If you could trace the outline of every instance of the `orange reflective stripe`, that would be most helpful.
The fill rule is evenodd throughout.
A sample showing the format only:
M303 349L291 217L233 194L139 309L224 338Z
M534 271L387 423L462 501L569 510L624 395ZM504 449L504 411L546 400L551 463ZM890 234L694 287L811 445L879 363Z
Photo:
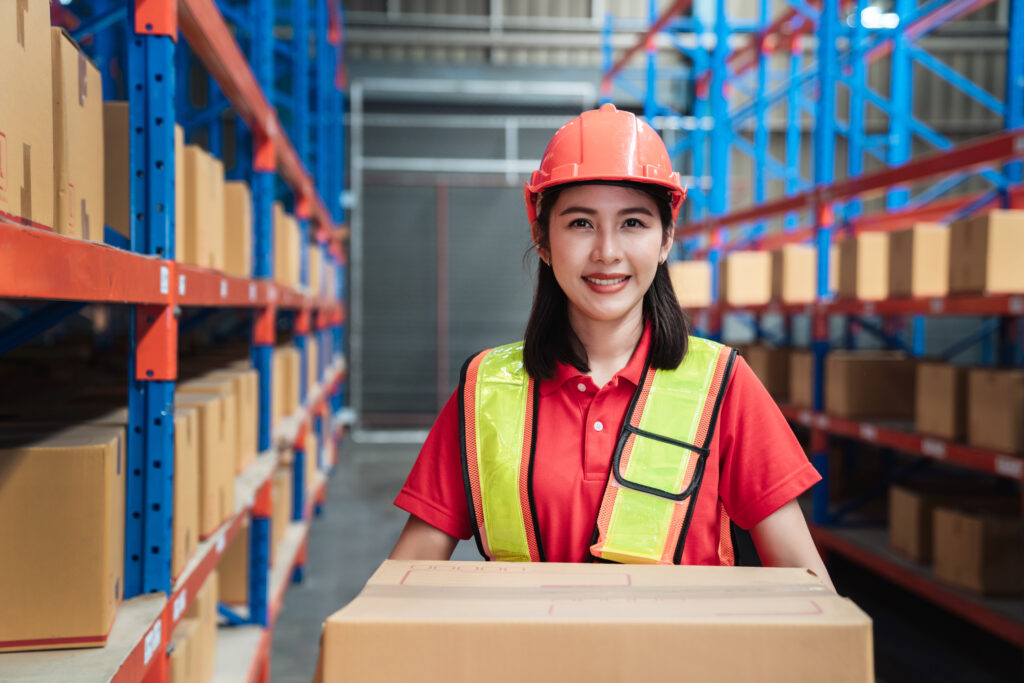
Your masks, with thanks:
M731 534L731 521L720 499L719 502L719 542L718 555L721 566L731 566L735 565L735 557Z
M461 412L463 417L463 436L462 441L464 452L463 460L465 483L472 506L470 512L474 521L474 529L480 553L490 558L490 552L486 537L480 484L476 432L476 406L475 393L477 374L481 361L491 350L487 350L478 354L467 364L460 399L463 408Z

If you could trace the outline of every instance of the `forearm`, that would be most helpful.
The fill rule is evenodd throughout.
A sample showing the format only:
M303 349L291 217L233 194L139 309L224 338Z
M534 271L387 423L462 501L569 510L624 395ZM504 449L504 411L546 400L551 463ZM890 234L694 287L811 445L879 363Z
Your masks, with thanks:
M439 530L411 514L388 559L405 560L424 560L445 561L449 560L459 540Z
M794 499L788 503L754 527L750 531L763 565L767 567L795 567L809 569L827 585L834 590L834 586L814 543L799 505Z

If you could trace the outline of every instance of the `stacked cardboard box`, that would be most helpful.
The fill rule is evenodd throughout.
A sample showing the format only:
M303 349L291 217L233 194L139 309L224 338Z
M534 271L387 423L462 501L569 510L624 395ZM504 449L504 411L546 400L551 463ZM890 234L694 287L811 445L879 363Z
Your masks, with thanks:
M293 482L292 467L289 465L278 467L273 475L272 488L271 548L272 563L276 557L280 543L291 523L293 502Z
M323 254L322 247L318 244L312 244L309 249L309 291L312 296L323 296Z
M254 460L258 451L259 376L257 371L246 367L213 371L203 375L203 380L231 381L236 401L236 452L235 473L242 473Z
M86 57L69 35L59 28L51 28L53 80L53 123L54 179L56 186L54 209L54 228L58 233L71 237L100 242L104 241L103 223L105 215L104 202L104 132L102 83L99 71Z
M742 354L750 367L771 395L778 400L785 401L789 395L790 387L790 367L789 363L790 353L788 349L775 348L766 346L755 345L746 347Z
M729 253L720 261L719 294L719 301L736 306L749 305L753 306L767 304L771 299L772 289L771 256L770 252L756 251L738 251Z
M324 622L317 680L327 683L339 681L443 681L455 683L485 680L549 682L572 680L664 681L682 666L688 681L873 681L872 622L853 602L834 593L806 570L776 568L522 563L513 570L479 562L425 563L386 561L355 600ZM530 657L508 656L510 643ZM495 676L495 662L501 662L500 674Z
M943 363L920 363L917 368L916 378L915 425L917 432L950 440L960 440L964 438L966 419L966 404L967 368Z
M838 297L842 299L881 300L888 297L889 235L880 231L861 234L838 243Z
M913 419L915 414L915 362L900 352L884 351L833 351L827 355L825 371L825 411L832 415L849 418Z
M55 194L52 47L50 28L50 8L47 0L32 0L17 2L0 2L0 80L0 216L19 223L52 229L56 224L54 198Z
M800 350L792 350L789 355L789 373L788 402L795 407L811 408L813 404L814 359L812 351Z
M224 184L225 204L225 239L224 252L225 256L224 271L234 276L247 278L252 276L253 233L252 200L250 188L245 182L231 181Z
M815 301L817 294L817 252L813 245L792 244L771 252L772 264L772 299L787 304L809 303Z
M0 434L0 521L0 639L0 651L103 646L122 598L124 561L125 497L125 434L123 428L100 425L80 425L61 429L47 428L4 429Z
M1024 525L1021 521L1018 498L976 500L935 509L933 523L934 575L941 581L985 595L1018 596L1024 592Z
M293 216L285 211L283 205L276 201L273 205L274 257L274 280L280 284L297 288L300 284L300 234L298 224Z
M202 646L197 642L196 634L199 629L199 620L194 618L184 618L178 625L171 636L172 647L169 656L169 670L168 675L170 683L196 683L201 680L200 663L199 659Z
M945 225L933 223L919 223L910 229L890 234L889 247L889 295L893 297L945 297L948 291L949 251L950 231Z
M198 418L199 450L199 538L205 538L215 532L222 522L234 513L234 472L237 459L235 441L237 433L235 425L236 415L235 401L230 382L218 383L206 383L214 386L180 384L175 399L175 407L192 407L196 409ZM204 390L212 393L195 393Z
M218 565L219 600L224 603L232 605L247 605L249 597L250 537L250 520L248 516L243 518L242 525L237 534L227 547Z
M968 374L967 421L967 439L971 445L992 449L1019 456L1022 450L1022 415L1024 411L1024 370L1004 370L979 368L970 370Z
M301 367L301 356L297 348L290 345L282 345L274 349L272 359L272 401L271 408L272 424L276 427L281 418L291 415L299 408L299 387Z
M953 501L953 495L949 491L937 492L924 487L892 486L889 492L889 534L890 548L916 562L927 564L932 561L933 529L932 525L935 508Z
M217 623L218 613L217 607L219 579L215 570L206 579L186 613L185 618L196 620L195 630L190 642L191 673L196 677L191 680L205 682L211 680L214 674L216 662Z
M222 270L225 262L225 201L223 164L200 147L186 144L184 151L185 166L184 219L184 249L177 248L178 260L189 264Z
M175 408L175 440L172 578L179 576L195 550L200 537L199 524L199 474L200 468L199 445L199 417L197 409L183 406Z
M1024 210L996 210L985 214L950 223L949 292L957 294L1000 293L1024 293L1024 270L1020 267L1018 255L1024 251Z
M686 308L702 308L710 305L712 292L712 271L710 262L698 260L692 261L683 261L671 263L668 268L675 295L681 307Z

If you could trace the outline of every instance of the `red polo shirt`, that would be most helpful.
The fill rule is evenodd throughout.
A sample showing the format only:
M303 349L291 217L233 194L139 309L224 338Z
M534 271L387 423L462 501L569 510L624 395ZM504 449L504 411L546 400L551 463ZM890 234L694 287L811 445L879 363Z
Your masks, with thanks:
M629 403L640 380L651 340L648 326L629 363L602 388L574 368L560 363L554 378L541 382L534 470L534 492L539 528L548 562L588 562L589 548L616 441ZM682 559L683 564L719 564L718 553L720 515L719 499L731 520L747 530L820 480L776 405L744 360L737 357L726 389ZM439 415L395 504L451 536L468 540L473 534L462 474L457 396L453 393Z

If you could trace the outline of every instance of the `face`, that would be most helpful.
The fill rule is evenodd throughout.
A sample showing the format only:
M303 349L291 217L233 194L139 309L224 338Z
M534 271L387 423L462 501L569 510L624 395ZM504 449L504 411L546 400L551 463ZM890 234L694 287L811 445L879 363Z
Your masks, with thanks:
M653 280L660 261L667 258L671 245L671 232L665 240L656 202L644 192L624 187L605 185L580 185L565 189L558 197L550 212L548 247L537 247L541 257L551 265L556 279L568 298L570 319L597 322L619 321L642 315L642 301Z

